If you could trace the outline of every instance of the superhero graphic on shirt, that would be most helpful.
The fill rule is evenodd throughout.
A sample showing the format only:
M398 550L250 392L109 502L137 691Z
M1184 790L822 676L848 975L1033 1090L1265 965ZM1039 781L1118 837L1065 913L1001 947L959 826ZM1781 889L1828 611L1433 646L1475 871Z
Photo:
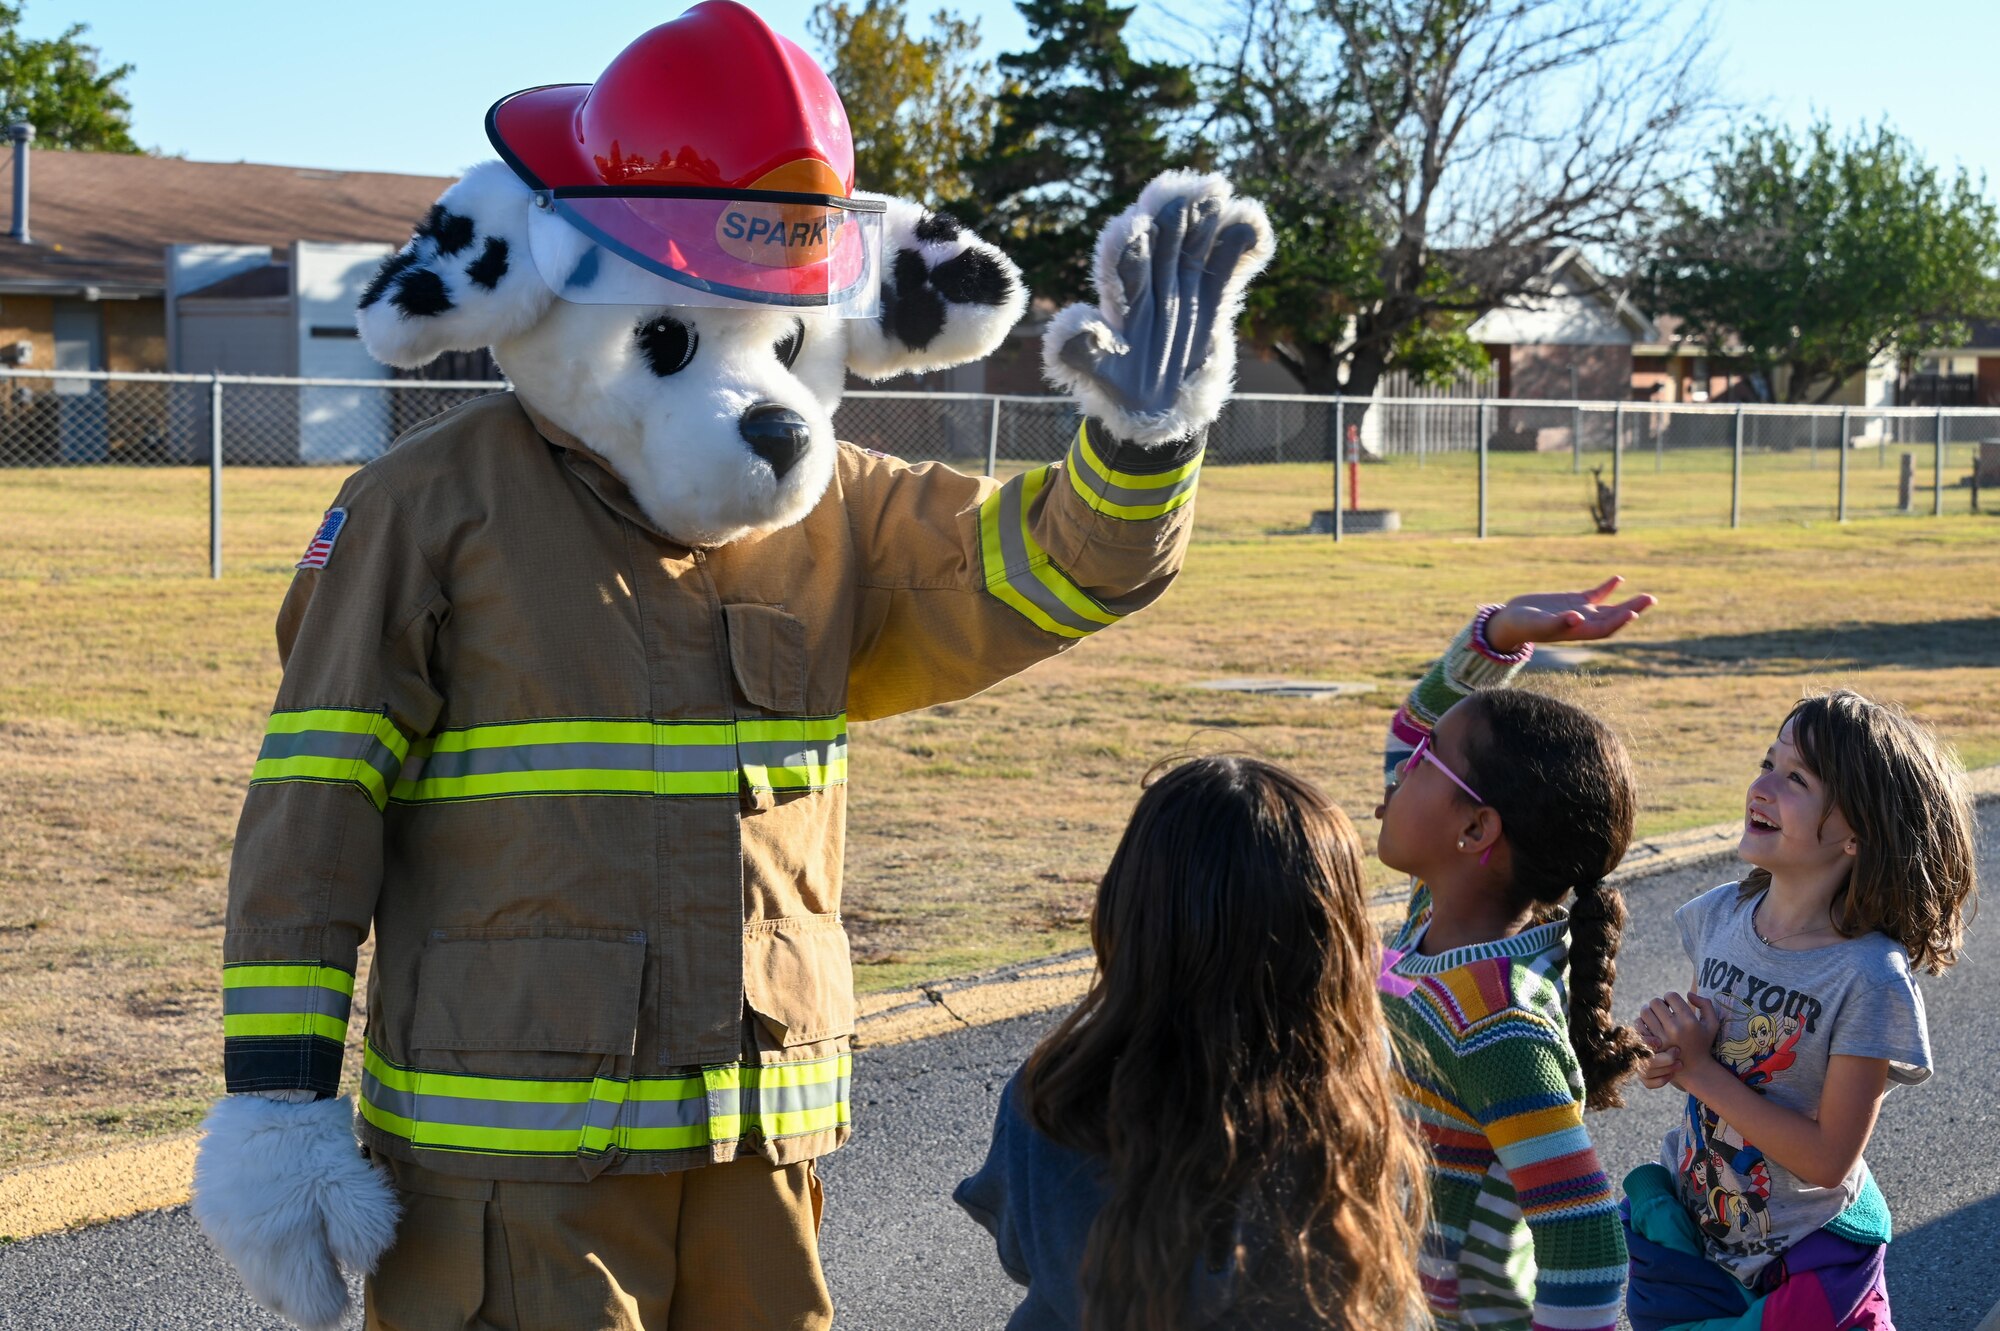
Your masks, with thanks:
M1770 1170L1762 1152L1691 1094L1687 1100L1679 1171L1682 1194L1690 1201L1699 1228L1711 1239L1736 1244L1769 1238L1768 1202L1771 1192ZM1766 1014L1742 1015L1720 996L1726 1015L1712 1052L1747 1086L1760 1092L1795 1062L1797 1044L1807 1027L1800 1015ZM1727 1038L1736 1027L1743 1029L1740 1038Z

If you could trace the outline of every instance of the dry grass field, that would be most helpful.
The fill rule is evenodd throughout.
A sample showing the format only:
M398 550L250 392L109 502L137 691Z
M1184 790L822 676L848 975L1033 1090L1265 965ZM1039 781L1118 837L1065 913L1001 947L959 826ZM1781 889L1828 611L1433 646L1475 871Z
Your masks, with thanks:
M1212 467L1204 481L1196 542L1181 584L1147 614L979 698L856 729L846 908L863 988L882 989L1080 945L1094 883L1150 765L1176 752L1233 747L1292 764L1326 785L1369 833L1383 727L1404 688L1476 603L1522 590L1580 585L1617 570L1664 603L1578 675L1535 678L1581 696L1622 728L1643 766L1647 833L1730 817L1774 723L1801 690L1841 682L1902 700L1946 730L1972 765L2000 759L2000 518L1965 515L1964 491L1947 494L1956 516L1831 523L1831 488L1801 501L1798 486L1834 476L1824 453L1803 477L1746 487L1746 529L1727 531L1727 471L1668 456L1659 475L1628 459L1626 535L1592 537L1568 458L1495 458L1493 530L1546 533L1474 542L1469 532L1470 471L1461 458L1365 469L1364 499L1397 503L1413 531L1334 543L1296 532L1328 491L1325 465ZM190 1125L219 1089L218 962L226 863L236 812L277 674L270 624L291 567L339 480L337 471L240 469L227 474L226 579L206 580L207 477L193 469L0 472L0 1075L0 1169ZM1202 691L1200 681L1245 674L1374 683L1375 693L1317 703Z

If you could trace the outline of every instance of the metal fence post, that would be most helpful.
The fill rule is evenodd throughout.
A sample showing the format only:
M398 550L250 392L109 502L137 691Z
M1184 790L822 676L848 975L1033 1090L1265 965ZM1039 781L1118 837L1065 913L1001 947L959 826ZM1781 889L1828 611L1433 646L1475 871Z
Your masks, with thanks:
M999 430L1002 401L997 395L991 402L991 414L986 461L985 475L990 478L996 475Z
M1332 452L1333 478L1332 539L1336 542L1343 540L1342 471L1346 450L1344 419L1344 398L1337 396L1333 400L1334 444Z
M1946 439L1946 421L1943 409L1939 407L1935 419L1934 480L1934 493L1933 516L1942 516L1944 512L1944 482Z
M1580 407L1572 406L1573 474L1580 474L1582 449L1582 413Z
M1839 451L1838 464L1839 468L1837 512L1837 521L1845 523L1848 519L1849 454L1851 450L1850 423L1850 408L1843 407L1836 442Z
M1740 403L1736 409L1734 420L1730 525L1732 529L1741 527L1741 503L1744 441L1745 409Z
M1666 430L1655 416L1650 422L1650 427L1654 433L1655 445L1656 475L1663 472L1664 441ZM1669 425L1673 416L1670 412L1668 418Z
M1625 413L1625 403L1621 401L1614 406L1612 504L1614 527L1622 520L1622 453Z
M1482 398L1478 404L1476 416L1478 471L1478 508L1477 535L1481 540L1488 536L1488 479L1487 402Z
M222 575L222 529L221 522L223 447L223 385L219 371L211 374L210 391L210 504L210 578L219 580Z

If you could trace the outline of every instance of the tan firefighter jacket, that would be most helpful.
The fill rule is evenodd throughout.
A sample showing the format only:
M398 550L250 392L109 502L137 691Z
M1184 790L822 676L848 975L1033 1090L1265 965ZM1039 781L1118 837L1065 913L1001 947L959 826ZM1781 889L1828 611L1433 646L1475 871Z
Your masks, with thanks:
M1110 444L1092 422L1061 461L1000 484L843 445L827 495L799 524L709 550L689 549L655 530L614 475L578 443L498 393L429 421L349 479L293 583L277 623L284 676L246 800L231 872L224 978L226 1071L231 1092L303 1088L336 1094L359 943L375 930L360 1111L367 1146L447 1172L494 1178L555 1179L688 1168L754 1149L781 1164L833 1150L848 1134L852 979L840 908L848 723L924 707L981 691L1154 601L1177 572L1187 540L1200 443L1154 452Z

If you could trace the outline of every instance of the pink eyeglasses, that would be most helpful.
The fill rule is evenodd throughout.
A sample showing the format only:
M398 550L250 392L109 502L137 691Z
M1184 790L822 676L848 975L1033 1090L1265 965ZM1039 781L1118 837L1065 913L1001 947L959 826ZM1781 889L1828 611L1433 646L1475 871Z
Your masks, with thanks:
M1428 762L1443 774L1479 805L1488 803L1436 755L1431 746L1432 736L1426 733L1418 742L1403 765L1405 775L1420 762Z
M1427 733L1418 742L1403 765L1402 771L1405 777L1418 763L1427 762L1441 772L1476 803L1484 806L1487 802L1434 753L1431 748L1432 736ZM1489 863L1494 847L1489 845L1479 858L1483 866Z

